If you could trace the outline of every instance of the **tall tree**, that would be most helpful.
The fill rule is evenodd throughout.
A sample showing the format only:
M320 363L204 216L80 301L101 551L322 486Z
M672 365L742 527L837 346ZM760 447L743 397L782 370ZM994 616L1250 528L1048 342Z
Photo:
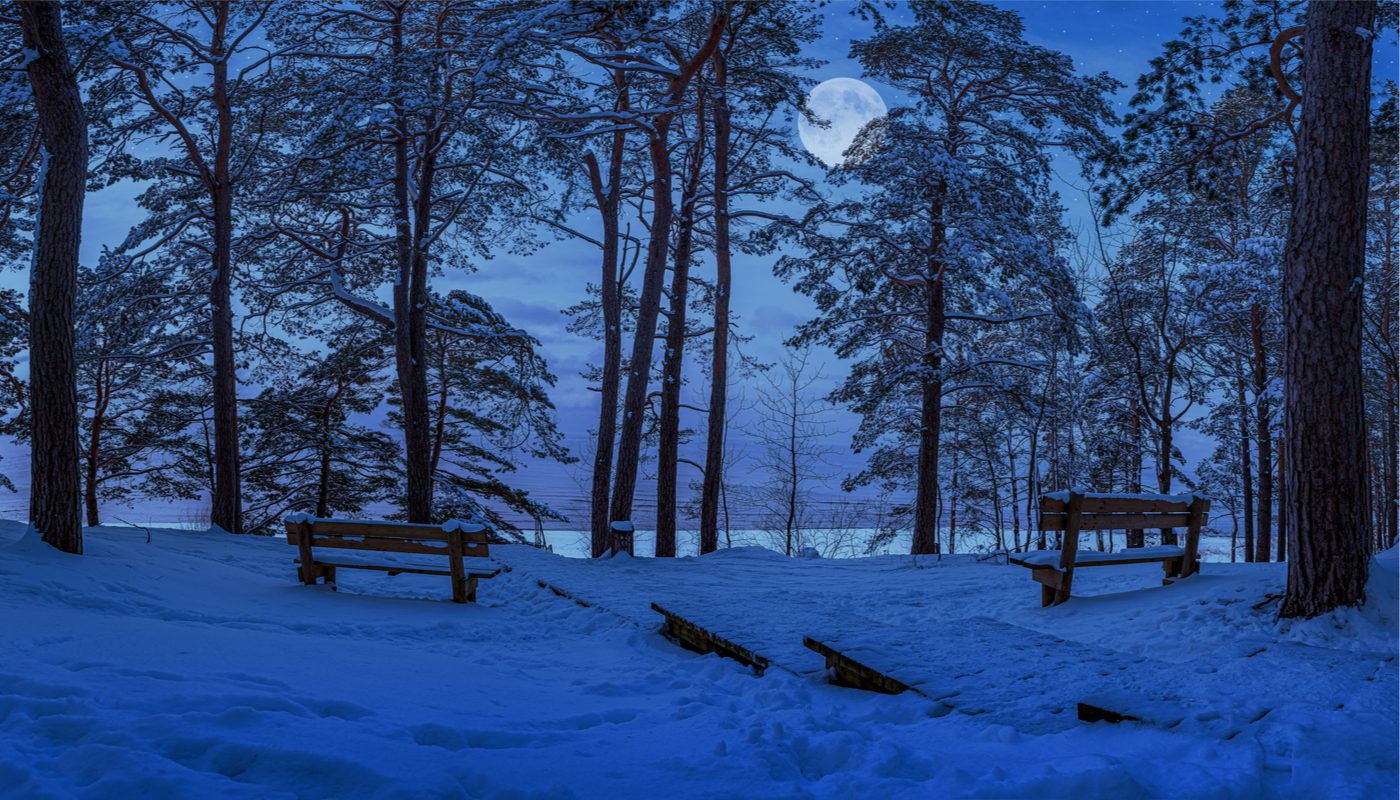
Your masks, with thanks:
M662 67L649 57L633 62L648 75L661 76L649 99L654 101L646 112L629 120L645 132L650 165L650 194L652 213L638 312L624 395L610 511L611 521L631 520L641 452L645 407L654 347L675 205L674 201L671 129L693 82L718 45L728 21L728 7L718 5L710 15L698 40L684 51L678 48L668 51L673 63Z
M155 496L194 499L207 482L197 479L204 471L179 461L199 448L192 446L190 429L206 408L200 379L209 341L204 329L189 332L180 323L189 321L184 309L170 300L177 292L162 269L139 269L119 258L105 261L106 270L80 270L81 299L78 306L77 351L85 514L89 527L101 524L100 502L125 500L139 490Z
M78 259L88 168L88 131L78 79L64 40L60 3L49 1L18 3L25 47L29 53L26 66L41 127L43 174L31 273L29 361L30 365L31 467L30 519L48 543L65 552L82 554L78 444L79 416L77 404L74 330Z
M726 460L724 433L727 429L731 347L734 343L731 314L732 249L758 254L773 249L766 235L743 236L738 226L746 217L787 226L800 224L773 213L771 198L787 189L810 203L816 196L777 162L804 157L792 149L790 121L778 114L783 107L800 107L805 85L798 75L820 63L803 55L803 44L812 41L822 29L811 6L795 2L765 2L726 0L731 5L731 18L722 42L715 50L706 77L713 121L712 172L713 235L715 274L705 449L700 502L700 553L712 552L718 545L719 512ZM754 207L744 208L745 195L754 199Z
M128 151L111 163L135 178L161 177L141 199L152 215L128 239L128 249L144 252L166 244L184 250L191 282L201 287L207 296L212 357L213 453L211 524L235 534L243 531L241 503L237 357L235 339L235 251L247 243L238 233L239 196L265 140L269 114L280 100L276 92L256 93L253 87L270 76L261 25L272 7L272 2L238 3L185 0L173 4L135 3L125 9L110 55L116 70L111 84L101 90L109 96L117 144L151 138L173 149L141 164ZM187 231L198 231L202 236L187 238Z
M1397 161L1397 138L1400 134L1395 82L1387 85L1388 96L1374 114L1372 128L1371 206L1368 218L1367 300L1364 315L1368 394L1366 406L1370 409L1375 480L1377 549L1395 545L1400 527L1400 439L1400 300L1395 289L1400 278L1400 165Z
M1303 33L1302 90L1306 97L1300 116L1297 189L1284 259L1285 359L1284 429L1286 438L1287 502L1284 510L1293 539L1282 615L1309 617L1364 600L1371 540L1370 487L1367 469L1361 311L1366 240L1372 43L1376 18L1376 4L1312 0Z
M358 513L372 503L392 501L400 488L402 475L393 438L365 424L383 400L383 374L389 362L388 338L380 327L356 316L348 322L336 318L323 337L334 344L328 353L290 353L277 370L295 375L292 380L278 379L249 401L246 419L250 458L245 462L244 480L249 531L275 528L287 512L306 512L322 518Z
M21 295L14 290L0 289L0 435L17 434L22 432L27 423L27 410L28 390L25 382L17 373L17 363L28 342L28 324L27 313L21 304ZM14 484L4 473L0 471L0 487L14 492Z
M959 362L948 359L947 336L978 325L1006 323L1021 314L1005 290L1019 286L1043 295L1068 292L1063 261L1034 230L1037 207L1046 199L1049 146L1098 147L1101 125L1112 116L1102 96L1117 84L1106 75L1080 77L1067 56L1025 42L1020 15L982 3L912 2L913 24L895 27L880 21L873 36L851 46L866 72L904 92L913 101L864 129L841 173L870 187L860 199L818 212L840 233L811 233L806 238L814 258L785 257L779 267L786 276L799 276L798 289L813 294L824 317L805 329L849 355L864 353L846 384L845 398L861 411L869 440L911 435L916 443L909 483L915 492L912 548L914 553L935 553L938 539L940 437L944 399L989 361L1020 361L999 355ZM890 443L889 464L905 459L903 441Z
M689 334L686 324L691 279L690 270L697 249L696 236L701 197L701 183L709 157L709 119L705 91L701 88L687 127L692 130L681 170L681 200L676 222L676 235L664 339L661 382L661 405L658 422L657 471L657 496L655 552L656 557L674 557L676 553L677 498L677 479L681 433L680 419L684 356Z
M441 320L444 310L433 303L432 275L449 266L468 273L475 268L470 260L519 243L521 204L544 189L532 174L522 125L506 111L515 84L528 83L535 67L506 49L522 40L517 34L534 22L530 6L489 5L453 0L422 3L387 1L319 8L309 15L294 5L283 8L276 37L303 72L293 103L301 118L287 136L288 160L268 227L312 257L312 266L289 282L316 295L312 303L332 301L391 329L406 479L404 504L409 522L428 523L434 516L433 434L429 382L429 335L433 330L471 338L475 329L459 329ZM391 296L387 307L373 295L382 286Z

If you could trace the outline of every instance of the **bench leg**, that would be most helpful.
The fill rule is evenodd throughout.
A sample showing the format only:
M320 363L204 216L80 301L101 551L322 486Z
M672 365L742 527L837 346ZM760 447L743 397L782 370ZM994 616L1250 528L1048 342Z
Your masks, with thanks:
M477 583L478 579L474 574L466 579L466 602L473 603L477 602Z
M323 566L321 568L325 583L330 587L332 591L338 591L336 577L336 568L332 566Z
M454 576L452 579L453 603L468 603L468 593L465 579Z
M1042 607L1047 607L1052 605L1055 600L1055 589L1047 585L1041 584L1041 595Z
M1163 562L1164 576L1163 581L1163 585L1169 585L1175 582L1175 579L1182 576L1182 564L1180 559L1174 559Z

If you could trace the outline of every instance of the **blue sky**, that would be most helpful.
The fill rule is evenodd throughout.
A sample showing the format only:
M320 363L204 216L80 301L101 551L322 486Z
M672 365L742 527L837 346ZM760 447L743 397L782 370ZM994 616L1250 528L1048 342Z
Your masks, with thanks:
M447 275L435 282L436 289L466 288L491 300L509 319L538 336L559 384L553 395L568 444L582 457L588 454L588 431L597 419L596 397L577 374L601 354L597 343L568 334L561 310L583 297L585 284L596 277L598 256L590 246L556 241L527 257L504 255L485 263L472 275ZM1218 4L1202 2L1005 2L999 4L1023 15L1028 40L1070 55L1082 72L1106 71L1129 87L1162 45L1180 31L1182 17L1212 12ZM813 315L813 305L771 275L776 257L736 257L733 307L740 332L755 337L745 352L763 361L775 361L793 328ZM137 189L130 185L118 185L88 196L82 252L85 263L93 263L103 246L118 243L142 214L132 201ZM847 57L850 42L867 34L871 27L851 14L852 4L838 1L823 7L823 36L809 51L827 63L809 73L814 82L836 77L862 77L859 66ZM582 520L588 459L569 467L534 464L516 478L539 498ZM15 496L0 490L0 516L24 515L27 458L7 442L0 445L0 470L14 478L21 491ZM862 457L847 452L854 417L834 409L832 444L839 470L857 470ZM1088 209L1080 187L1068 182L1060 186L1071 227L1082 227ZM1375 70L1378 76L1396 76L1395 33L1387 32L1377 44ZM638 522L647 526L654 495L650 482L644 482L638 492ZM1191 431L1183 431L1181 443L1189 458L1203 455L1206 447ZM822 367L829 384L841 378L846 366L829 356ZM0 272L0 286L23 287L28 280L23 271ZM687 389L687 399L702 405L703 382L697 378ZM1056 165L1063 178L1075 178L1078 167L1064 157ZM898 94L871 80L889 106L899 105ZM730 439L742 451L751 443L739 430ZM704 275L713 270L712 262L706 257L697 265ZM820 169L801 167L811 179L822 181ZM703 420L696 417L683 422L703 431ZM829 498L840 498L839 481L833 481ZM1118 110L1124 110L1129 88L1118 97ZM694 477L682 466L682 487ZM897 8L890 16L897 22L907 13ZM132 519L145 519L152 514L138 513Z

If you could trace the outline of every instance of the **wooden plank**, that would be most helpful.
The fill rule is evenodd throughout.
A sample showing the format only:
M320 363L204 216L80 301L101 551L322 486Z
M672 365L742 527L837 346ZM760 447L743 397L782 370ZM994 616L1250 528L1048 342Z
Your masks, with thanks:
M1080 510L1085 514L1112 513L1183 513L1188 510L1188 503L1183 501L1169 501L1157 499L1132 497L1114 498L1095 497L1086 495ZM1064 513L1066 509L1066 500L1042 496L1040 510L1045 513Z
M1183 556L1177 555L1159 556L1137 558L1128 558L1103 561L1076 561L1075 569L1092 567L1113 566L1128 564L1153 563L1162 563L1181 560ZM1047 569L1055 571L1053 567L1042 564L1027 562L1014 558L1009 558L1009 563L1029 568L1033 570Z
M1032 571L1032 577L1035 581L1053 589L1058 589L1062 587L1064 583L1064 573L1053 567L1047 566L1035 566Z
M450 551L446 543L439 545L419 543L410 540L394 539L385 539L373 537L363 538L355 538L339 536L324 536L313 534L309 539L310 546L317 548L326 548L376 552L413 554L448 557Z
M1127 721L1142 721L1139 717L1118 712L1080 701L1077 705L1077 716L1080 721L1089 722L1098 722L1119 723Z
M1168 563L1174 561L1180 560L1181 556L1156 556L1150 557L1125 559L1119 560L1082 562L1076 565L1079 568L1110 566L1128 564L1151 563Z
M665 635L670 639L678 642L688 649L703 653L713 652L740 662L754 669L758 675L762 675L769 666L768 659L743 646L718 635L652 602L650 607L665 618Z
M388 572L392 575L401 573L451 576L451 571L401 565L369 564L360 563L317 561L315 565L339 568L364 569ZM468 576L474 576L480 579L493 577L501 572L499 568L486 569L482 568L468 568L466 572Z
M1109 530L1139 530L1155 528L1173 528L1186 527L1188 523L1188 513L1145 514L1138 513L1128 514L1081 514L1080 531ZM1040 516L1039 531L1052 531L1063 530L1066 524L1067 514L1055 513L1044 513Z
M897 679L876 670L811 637L804 637L803 645L825 658L827 668L832 671L831 681L839 685L887 694L899 694L907 691L910 687Z
M318 519L310 523L312 533L316 535L335 536L371 536L390 539L403 539L447 542L448 534L439 526L422 524L329 520ZM467 533L467 536L479 536L478 541L485 541L485 533Z

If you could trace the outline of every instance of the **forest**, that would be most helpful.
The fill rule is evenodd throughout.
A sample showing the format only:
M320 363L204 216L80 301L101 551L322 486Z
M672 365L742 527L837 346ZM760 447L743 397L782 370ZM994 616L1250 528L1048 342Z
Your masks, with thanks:
M802 2L16 3L1 15L0 252L32 285L0 293L0 408L6 433L32 452L30 519L56 547L81 552L80 526L107 523L125 501L208 499L209 523L231 533L271 533L288 513L351 517L376 507L415 524L472 516L521 541L546 522L591 531L592 555L604 552L611 521L633 521L642 489L654 495L655 556L677 555L677 527L697 530L699 554L729 540L729 503L777 507L781 547L821 543L836 514L809 509L813 481L881 498L843 548L872 553L904 534L913 553L956 552L965 540L1014 551L1047 546L1030 522L1042 494L1079 486L1106 492L1198 492L1215 500L1214 533L1230 536L1229 560L1286 560L1298 525L1348 526L1357 554L1390 547L1397 537L1396 85L1371 76L1371 40L1394 30L1394 4L1356 4L1354 56L1348 141L1323 144L1309 131L1303 2L1235 0L1184 22L1140 75L1080 74L1070 57L1032 42L1015 8L973 3L853 4L838 11L865 23L848 56L898 100L861 129L829 169L791 135L798 122L830 126L807 103L824 9ZM584 448L566 446L554 410L551 353L471 285L503 255L545 258L560 239L588 248L588 293L563 311L592 349L583 374L597 410ZM782 365L745 355L746 328L730 309L735 258L767 266L815 312L791 331ZM84 193L125 182L136 184L140 222L79 264ZM730 464L736 385L768 384L763 487ZM518 476L551 461L586 473L586 520L533 498ZM846 410L858 421L846 435L859 467L842 475L808 453L818 403ZM1363 160L1346 196L1309 149L1327 147ZM1306 200L1324 234L1346 219L1345 263L1322 254L1333 244L1299 227ZM799 365L815 351L833 356L837 380L818 397ZM1289 415L1337 415L1325 452L1289 421ZM1213 445L1189 466L1179 443L1186 434ZM1071 185L1089 219L1071 228L1065 212ZM1332 384L1304 399L1293 386Z

